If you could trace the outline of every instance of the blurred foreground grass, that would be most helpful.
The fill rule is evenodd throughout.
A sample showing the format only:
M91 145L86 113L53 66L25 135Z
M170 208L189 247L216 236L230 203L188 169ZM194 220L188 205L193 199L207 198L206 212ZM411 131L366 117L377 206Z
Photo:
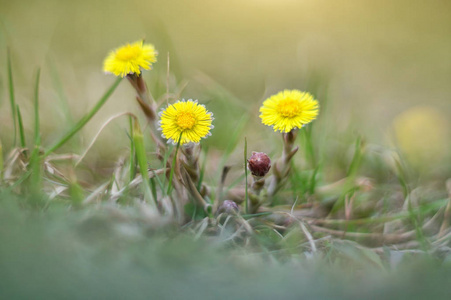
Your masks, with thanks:
M24 210L18 206L16 198L2 194L0 205L0 298L5 299L79 299L83 298L138 299L270 299L278 298L289 299L309 298L318 299L448 299L451 279L451 253L435 258L414 251L405 253L387 249L381 260L349 243L337 241L330 243L324 255L315 255L302 259L292 256L277 264L272 258L272 252L252 253L248 249L232 247L220 237L195 240L189 232L181 233L171 229L159 230L142 222L136 213L130 209L104 208L100 210L82 210L70 212L63 208L38 213Z

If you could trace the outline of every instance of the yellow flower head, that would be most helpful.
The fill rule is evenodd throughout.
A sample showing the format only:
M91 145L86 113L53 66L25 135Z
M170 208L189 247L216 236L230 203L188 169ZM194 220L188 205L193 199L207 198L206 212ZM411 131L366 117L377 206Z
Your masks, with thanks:
M297 90L284 90L272 96L265 100L260 108L262 123L269 126L273 126L274 130L287 133L296 128L300 128L304 125L310 122L316 118L318 114L318 101L314 99L310 93Z
M183 100L168 106L165 110L160 113L160 129L162 132L162 136L174 144L177 144L182 134L180 144L184 144L192 142L197 143L203 138L211 135L210 130L215 127L212 124L213 119L213 114L207 111L205 107L192 100L191 99L187 101Z
M114 75L123 77L129 74L135 74L139 75L141 72L141 68L147 70L151 69L151 65L156 62L156 57L158 53L152 44L145 44L142 40L131 44L127 44L112 51L109 54L104 61L103 71L114 74Z

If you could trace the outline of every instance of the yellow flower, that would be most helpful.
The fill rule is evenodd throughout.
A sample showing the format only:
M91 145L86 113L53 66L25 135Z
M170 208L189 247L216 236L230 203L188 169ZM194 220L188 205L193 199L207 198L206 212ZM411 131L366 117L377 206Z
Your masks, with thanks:
M151 69L151 65L156 62L156 57L158 53L152 44L146 44L142 41L138 41L131 44L127 44L112 51L109 54L104 61L103 71L114 74L114 75L123 77L129 74L135 74L139 75L141 72L141 68L147 70Z
M310 93L297 90L284 90L270 97L264 101L262 106L260 109L262 123L269 126L273 126L274 131L286 132L287 133L296 128L299 128L317 118L318 112L318 101L314 99Z
M190 143L191 142L198 143L200 139L211 135L210 130L215 127L212 125L213 117L212 113L207 111L205 107L192 100L191 99L187 101L183 100L168 106L165 110L160 113L160 129L162 132L162 136L170 141L174 144L177 144L181 136L180 144Z

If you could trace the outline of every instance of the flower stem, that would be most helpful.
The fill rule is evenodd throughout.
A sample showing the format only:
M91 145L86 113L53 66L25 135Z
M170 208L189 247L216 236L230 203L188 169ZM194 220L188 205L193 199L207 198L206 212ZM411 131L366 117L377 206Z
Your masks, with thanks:
M180 146L182 135L181 133L177 144L175 153L174 155L172 164L169 178L167 194L169 196L172 191L172 183L173 175L175 170L175 166L178 152Z

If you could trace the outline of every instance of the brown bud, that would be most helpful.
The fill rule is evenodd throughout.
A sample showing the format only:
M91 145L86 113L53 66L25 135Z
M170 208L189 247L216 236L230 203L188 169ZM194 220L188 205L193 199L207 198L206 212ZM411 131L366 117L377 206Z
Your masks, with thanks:
M218 210L218 213L225 213L230 214L235 213L239 211L238 205L233 201L229 200L225 200L221 205Z
M270 159L265 153L261 152L252 152L252 156L248 159L248 167L252 174L253 175L258 177L262 177L266 175L269 171L271 167L271 161Z

